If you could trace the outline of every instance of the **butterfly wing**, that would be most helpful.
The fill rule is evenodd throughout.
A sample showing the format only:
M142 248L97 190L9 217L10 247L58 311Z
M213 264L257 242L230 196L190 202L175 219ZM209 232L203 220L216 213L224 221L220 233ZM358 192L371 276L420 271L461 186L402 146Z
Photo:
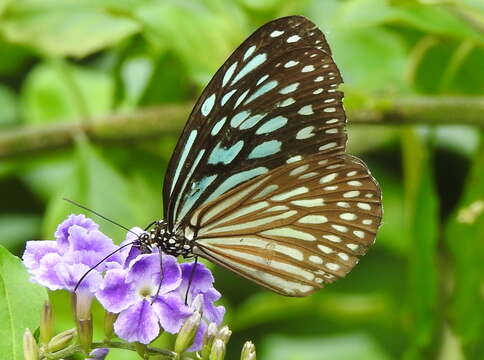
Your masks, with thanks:
M346 137L344 129L345 116L342 104L342 93L335 90L342 81L339 72L331 57L329 48L323 34L314 24L304 17L292 16L273 21L263 26L248 38L229 58L212 79L195 106L176 147L168 168L163 191L165 216L171 229L178 231L186 225L193 211L209 201L216 199L237 186L284 164L318 152L333 156L344 152Z
M362 162L356 158L346 155L338 155L329 159L323 154L315 154L297 162L283 165L243 184L199 208L190 219L190 224L195 230L196 245L194 253L206 258L280 294L292 296L305 296L347 274L358 263L358 256L365 254L367 249L374 241L382 217L381 194L378 185Z

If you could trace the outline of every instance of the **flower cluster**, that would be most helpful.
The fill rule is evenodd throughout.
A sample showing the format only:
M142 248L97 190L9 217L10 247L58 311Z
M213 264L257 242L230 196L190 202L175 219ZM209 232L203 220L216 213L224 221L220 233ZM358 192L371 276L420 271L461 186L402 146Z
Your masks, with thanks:
M225 311L224 307L213 304L222 296L213 286L214 279L210 271L202 264L195 262L179 264L174 257L156 252L142 255L136 247L129 246L143 230L139 228L132 229L120 247L100 231L98 225L83 215L70 215L58 228L55 234L56 241L28 241L23 257L23 261L31 276L31 280L53 290L65 289L76 294L76 316L82 320L90 320L90 306L93 298L97 299L109 313L115 314L114 331L120 338L130 342L149 344L163 331L174 334L179 333L186 324L195 321L197 326L195 332L191 338L188 351L197 351L201 349L209 327L217 326L222 322ZM76 289L77 282L89 271Z

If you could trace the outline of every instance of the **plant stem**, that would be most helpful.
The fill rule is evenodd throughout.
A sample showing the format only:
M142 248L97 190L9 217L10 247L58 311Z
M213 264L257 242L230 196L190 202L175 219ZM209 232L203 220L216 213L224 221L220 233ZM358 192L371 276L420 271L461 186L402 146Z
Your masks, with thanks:
M64 122L34 127L22 127L5 130L0 133L0 159L7 159L22 155L33 156L51 150L72 145L76 136L83 132L91 141L106 144L128 142L141 142L168 134L178 134L183 127L193 104L182 104L180 105L165 105L147 108L143 108L131 113L114 114L109 116L99 117L91 122L82 124L74 121ZM382 99L379 105L373 108L360 109L348 112L349 125L369 124L374 125L393 125L416 124L439 125L470 125L484 127L484 97L424 96L415 96L390 99Z
M73 355L77 353L82 353L81 347L77 344L73 344L62 350L49 354L44 354L43 359L53 360L57 360L65 358ZM137 348L135 344L125 343L126 342L107 341L102 342L94 342L91 346L93 349L98 348L110 348L123 349L132 351L136 352ZM166 357L170 359L176 359L177 354L171 351L163 349L147 346L147 353L151 355L161 355Z

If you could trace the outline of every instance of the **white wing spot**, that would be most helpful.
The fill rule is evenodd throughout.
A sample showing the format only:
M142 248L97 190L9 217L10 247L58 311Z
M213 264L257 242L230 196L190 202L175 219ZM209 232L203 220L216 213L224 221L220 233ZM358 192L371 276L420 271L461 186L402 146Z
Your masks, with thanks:
M279 93L284 95L296 91L299 85L299 83L297 82L292 84L291 84L285 87L279 91Z
M324 76L319 76L315 78L314 81L315 82L320 82L324 80Z
M350 207L349 203L345 202L337 202L336 205L340 207L348 208Z
M313 94L318 95L316 94L321 94L324 90L323 88L319 88L315 90L314 89Z
M315 70L315 67L312 65L307 65L303 67L301 71L302 72L310 72Z
M259 85L266 80L269 76L268 74L267 74L263 76L257 81L256 85Z
M331 248L327 246L323 245L318 245L318 248L323 252L327 254L330 254L334 252L335 251Z
M217 135L225 123L227 118L228 117L223 117L222 119L217 122L214 126L211 131L211 135L213 136Z
M295 102L294 98L290 97L291 98L288 98L278 104L278 106L283 107L284 107L294 104Z
M254 45L250 47L249 47L247 51L245 53L243 58L245 59L243 60L247 60L247 58L249 58L254 52L256 48L256 46Z
M360 195L360 191L352 190L354 191L349 191L344 193L343 196L345 198L351 198L356 197Z
M308 207L322 206L325 205L324 202L325 201L321 198L317 198L313 199L309 199L295 200L291 201L292 204L297 206Z
M224 75L222 82L222 86L225 86L231 78L232 77L236 67L237 67L238 62L235 62L228 68Z
M360 209L367 210L371 210L371 206L368 203L358 202L357 205Z
M308 215L299 219L298 222L306 224L320 224L325 223L328 221L327 217L326 217L322 215Z
M298 110L298 114L303 115L309 115L314 114L311 103L308 105L302 107Z
M357 219L357 216L353 213L343 213L339 215L339 219L340 218L343 220L349 221L353 221Z
M266 187L260 192L255 196L254 197L253 199L257 199L263 197L264 197L270 193L273 192L279 188L279 186L275 184L272 184Z
M344 261L348 261L349 259L349 258L348 254L341 252L339 254L338 252L338 257L339 257Z
M213 94L207 98L204 102L201 107L201 113L205 116L206 116L210 113L213 108L215 102L216 96L216 94Z
M306 179L319 175L319 173L315 172L311 172L307 173L297 178L299 179Z
M370 225L374 222L370 219L364 219L363 221L362 219L362 224L366 225Z
M312 234L297 230L287 227L282 227L280 228L276 228L263 231L259 234L266 235L278 236L287 237L309 241L316 241L316 239Z
M309 165L307 164L298 167L292 170L289 174L291 176L295 176L305 171L309 168Z
M221 106L224 106L227 102L237 90L238 89L234 89L230 91L223 96L221 100Z
M286 163L292 163L302 160L302 156L300 155L296 155L291 157L286 160Z
M372 193L368 193L364 196L367 198L373 198L374 195Z
M324 108L323 111L329 113L336 112L336 108L334 107L326 107L328 108Z
M319 151L322 151L327 150L333 148L337 146L337 143L336 142L333 142L326 144L319 147Z
M314 263L317 264L322 264L323 262L322 258L318 256L314 255L310 255L312 256L309 256L309 260Z
M348 230L348 228L346 226L335 224L330 225L336 230L340 232L347 232Z
M325 266L329 269L333 271L338 271L340 268L341 267L337 264L333 263L327 263Z
M285 68L288 68L296 66L298 63L299 65L299 61L289 60L291 61L286 62L284 65Z
M327 234L329 235L323 235L323 239L324 238L332 242L337 242L335 243L341 242L341 238L339 236L331 234Z
M362 182L355 180L351 180L353 181L348 181L347 184L351 186L361 186L363 185Z
M293 43L298 41L302 38L298 35L293 35L289 37L286 41L289 43Z
M357 244L350 243L346 244L347 247L352 250L355 251L359 248L359 245Z
M271 198L271 200L276 201L283 201L292 197L303 194L308 192L310 190L306 187L299 187L292 190L276 195Z
M336 185L330 185L332 186L327 186L323 188L323 190L328 191L333 191L338 189L338 186Z
M341 164L332 164L334 165L330 165L326 167L326 169L331 170L343 167L345 165Z
M348 171L347 176L353 176L357 174L357 171L354 170L349 172Z
M330 182L334 180L338 175L338 173L331 173L321 178L319 182L321 183L321 184Z
M328 120L324 123L329 124L331 124L336 123L340 120L336 118L333 119Z
M355 230L354 229L353 234L359 238L363 239L365 237L365 233L363 231L359 230Z
M285 33L283 32L285 31L275 30L270 33L270 37L277 37Z
M314 126L308 126L298 131L296 135L296 139L301 140L309 138L315 135L315 134L311 132L314 130Z
M330 128L332 129L328 129L324 132L327 134L336 134L340 131L336 128Z

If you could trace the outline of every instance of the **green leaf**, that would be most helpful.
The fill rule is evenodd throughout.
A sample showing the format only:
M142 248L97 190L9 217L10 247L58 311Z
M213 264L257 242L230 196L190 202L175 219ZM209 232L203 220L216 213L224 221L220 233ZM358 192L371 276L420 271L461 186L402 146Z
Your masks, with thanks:
M412 341L407 347L406 359L420 358L431 343L436 324L435 311L437 304L438 286L437 261L436 257L437 249L438 223L438 200L433 180L433 175L430 151L425 141L414 128L405 128L403 132L403 153L405 181L405 221L406 235L411 246L408 257L409 261L408 310L411 324L409 337Z
M34 236L38 236L40 229L40 216L21 214L9 214L0 216L0 237L3 246L10 250L23 244L28 240L34 240Z
M383 28L374 27L361 29L351 28L339 28L328 36L333 52L335 60L342 72L345 83L351 87L364 90L367 95L369 91L387 92L391 93L405 88L403 75L405 71L407 53L402 41L399 36Z
M111 78L103 72L78 66L63 64L59 62L38 64L30 73L24 83L21 96L23 113L25 121L31 124L37 124L62 120L76 120L86 115L94 115L107 112L110 110L113 99L114 86Z
M55 56L70 56L83 57L97 51L116 44L123 39L139 31L139 25L128 17L118 15L113 7L114 1L99 0L95 1L82 1L78 0L62 2L54 0L32 0L28 1L14 1L9 6L0 25L0 31L10 41L28 46L46 55Z
M312 339L299 339L291 337L275 336L268 336L260 346L261 357L265 359L292 360L322 359L341 360L351 360L355 359L362 360L386 360L390 358L380 347L375 340L365 333L355 333L342 336L329 336L325 338L320 337Z
M481 132L481 146L480 151L476 153L475 160L466 185L464 193L454 214L450 216L445 233L445 237L452 263L453 268L455 272L451 306L449 310L449 316L456 332L460 337L469 358L473 358L472 354L476 355L477 346L482 346L482 336L484 329L484 312L482 308L482 284L484 269L484 133Z
M28 280L29 276L20 259L12 255L2 246L0 246L0 324L0 351L3 358L11 360L23 360L22 341L23 334L26 328L35 331L39 323L42 306L47 299L47 294L44 288L38 285L32 283Z
M115 241L124 239L125 231L109 223L102 222L93 215L65 202L62 198L70 198L130 228L135 225L139 225L140 215L134 211L133 202L131 195L129 184L122 174L102 157L95 148L84 139L80 138L76 140L77 164L70 178L59 192L53 196L49 204L43 228L43 233L47 238L51 237L57 225L72 213L83 213L101 223L103 232L112 237Z

